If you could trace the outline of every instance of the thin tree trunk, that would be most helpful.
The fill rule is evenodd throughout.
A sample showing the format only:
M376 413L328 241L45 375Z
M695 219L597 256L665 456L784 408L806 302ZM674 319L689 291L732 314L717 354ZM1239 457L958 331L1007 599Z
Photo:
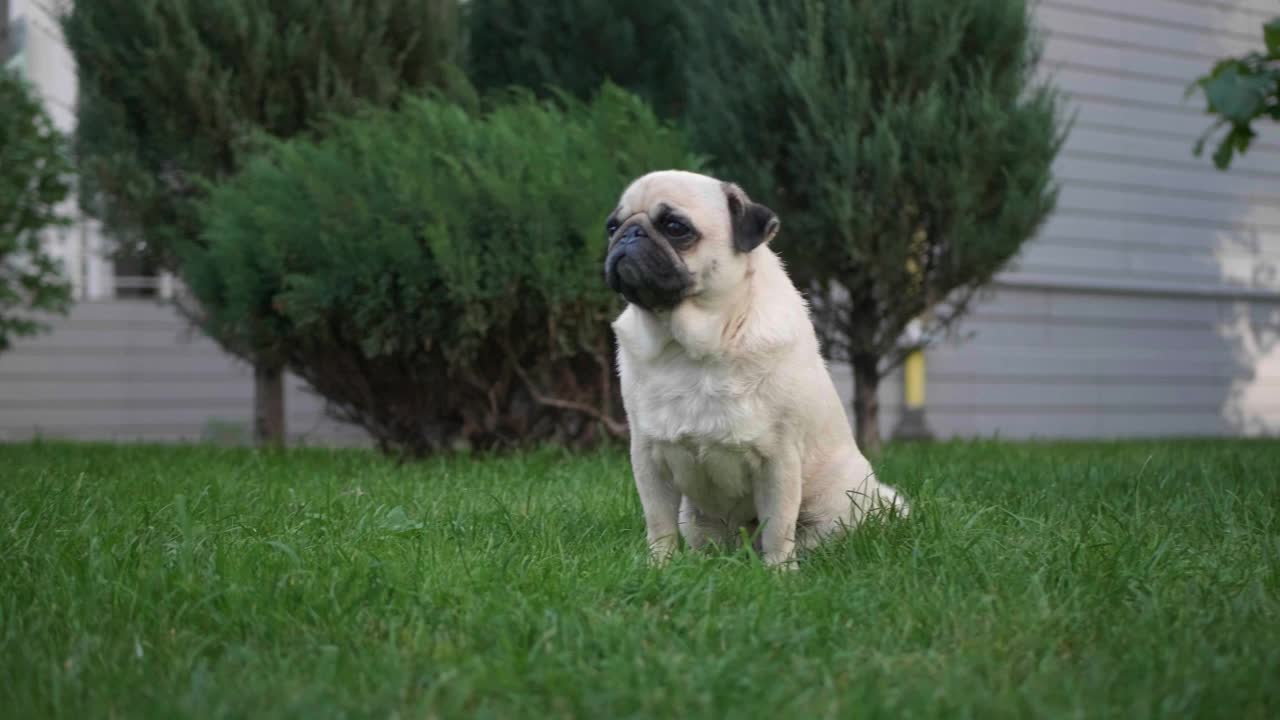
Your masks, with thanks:
M851 362L855 386L853 404L853 411L855 423L855 437L860 450L867 456L877 456L881 450L881 438L879 424L879 408L878 389L881 378L878 366L879 358L873 355L855 354Z
M284 372L281 366L270 363L259 362L254 365L254 440L257 447L283 447L285 440L285 427Z

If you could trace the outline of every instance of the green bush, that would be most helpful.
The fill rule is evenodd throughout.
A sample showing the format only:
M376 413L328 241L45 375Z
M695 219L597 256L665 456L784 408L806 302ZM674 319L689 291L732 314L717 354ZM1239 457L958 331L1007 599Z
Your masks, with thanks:
M400 110L372 110L333 122L321 140L272 141L270 149L212 192L204 205L206 247L187 258L186 279L220 332L281 353L287 364L328 400L336 415L366 428L384 449L420 456L461 438L477 447L550 440L580 445L623 430L613 379L608 321L618 308L600 273L606 238L602 223L625 182L653 168L697 166L677 132L661 124L641 100L608 85L588 104L564 96L552 101L514 93L480 115L433 97L408 100Z
M643 97L664 117L676 117L685 100L683 59L689 34L679 0L470 0L464 7L469 38L466 64L469 77L482 90L522 85L544 95L554 87L580 98L589 98L604 81L612 82Z
M203 179L222 179L239 169L241 144L254 131L285 138L307 133L324 115L349 112L362 104L392 106L402 94L443 86L447 62L454 58L458 29L456 0L178 0L130 2L115 0L78 0L67 5L62 27L78 69L79 91L75 138L83 195L90 211L102 220L121 249L172 269L183 246L198 232L197 203Z

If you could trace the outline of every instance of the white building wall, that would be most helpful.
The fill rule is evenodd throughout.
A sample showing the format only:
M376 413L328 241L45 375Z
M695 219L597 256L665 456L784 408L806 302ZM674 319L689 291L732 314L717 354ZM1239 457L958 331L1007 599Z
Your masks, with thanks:
M251 368L219 350L215 344L176 315L172 308L145 300L85 301L76 305L68 317L54 320L52 333L21 341L0 356L0 442L38 437L130 441L204 441L239 444L251 441L253 384ZM368 442L361 430L326 419L322 401L300 379L286 375L286 426L292 444L329 445L362 445Z
M58 129L68 135L74 130L77 83L74 62L63 40L58 19L59 0L8 0L10 25L20 26L24 41L18 56L10 61L26 78L43 101L45 109ZM46 233L48 252L62 260L78 299L106 299L114 295L113 272L105 241L96 223L81 214L76 200L72 197L64 203L63 212L75 220L71 226Z
M1280 4L1261 0L1042 0L1036 8L1046 39L1044 72L1067 91L1077 122L1055 168L1063 189L1057 211L961 329L964 341L945 343L929 352L928 417L937 434L1030 437L1262 434L1280 431L1280 132L1267 120L1259 124L1260 140L1224 174L1214 169L1208 157L1194 158L1190 148L1210 123L1199 95L1183 98L1189 84L1222 57L1261 48L1261 24L1280 14ZM894 411L884 420L887 428L897 419Z

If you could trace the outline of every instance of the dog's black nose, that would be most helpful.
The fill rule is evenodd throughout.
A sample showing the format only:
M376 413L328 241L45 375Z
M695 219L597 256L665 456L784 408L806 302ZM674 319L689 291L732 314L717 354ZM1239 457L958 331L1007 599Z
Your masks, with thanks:
M624 230L618 241L620 245L630 244L640 239L644 239L648 237L646 232L643 227L638 224L633 224Z

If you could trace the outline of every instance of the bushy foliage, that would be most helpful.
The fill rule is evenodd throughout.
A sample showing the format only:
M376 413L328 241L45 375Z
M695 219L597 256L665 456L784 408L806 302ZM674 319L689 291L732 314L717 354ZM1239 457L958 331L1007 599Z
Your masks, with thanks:
M1226 130L1217 140L1213 160L1218 169L1227 169L1235 155L1244 155L1257 134L1253 127L1253 121L1263 118L1280 121L1280 18L1274 18L1262 26L1263 49L1218 61L1209 73L1197 79L1191 90L1200 88L1205 96L1207 112L1219 118L1195 143L1194 152L1199 156L1212 136L1225 126Z
M65 312L71 301L71 288L65 279L59 262L46 251L41 230L66 224L66 219L59 208L69 193L69 171L62 138L23 79L11 72L0 68L0 350L7 349L16 337L34 334L44 328L35 312Z
M196 209L204 180L215 180L236 171L243 142L254 132L285 138L310 130L325 114L351 112L362 103L391 104L404 92L435 86L443 79L442 62L450 58L456 35L456 0L76 0L64 19L65 36L79 69L79 119L75 140L89 209L102 218L123 249L138 252L163 266L174 266L180 246L199 236Z
M546 96L554 87L584 99L593 94L607 80L643 97L664 117L676 117L684 103L684 52L689 38L679 0L470 0L465 6L469 33L468 74L480 90L522 85Z
M808 284L827 353L852 365L856 384L855 413L863 449L878 447L876 391L881 376L906 354L903 331L912 320L922 320L924 343L959 319L971 299L1034 233L1056 202L1050 167L1063 138L1056 92L1034 79L1038 53L1025 0L797 0L793 2L690 0L695 27L715 28L689 45L689 119L696 148L710 154L725 175L780 212L784 230L776 245L801 283Z
M420 456L460 438L475 446L554 439L573 444L591 442L604 430L623 431L614 385L607 323L618 308L600 273L606 240L603 222L625 182L653 167L696 167L677 132L663 126L641 100L609 85L589 104L564 97L552 102L517 93L479 115L433 97L410 100L399 111L371 110L326 127L323 139L280 142L212 193L205 207L207 248L187 258L187 281L208 312L217 332L274 349L329 402L339 416L365 427L385 448Z

